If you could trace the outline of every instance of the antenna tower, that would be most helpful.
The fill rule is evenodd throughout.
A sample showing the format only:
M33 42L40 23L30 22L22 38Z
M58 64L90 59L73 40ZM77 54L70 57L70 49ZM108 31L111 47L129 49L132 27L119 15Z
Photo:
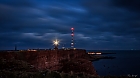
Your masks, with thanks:
M74 48L74 28L71 28L71 48Z

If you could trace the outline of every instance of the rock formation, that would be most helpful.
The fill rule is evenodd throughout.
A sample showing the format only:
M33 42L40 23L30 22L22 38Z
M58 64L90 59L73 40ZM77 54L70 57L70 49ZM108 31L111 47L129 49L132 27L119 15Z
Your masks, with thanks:
M29 51L13 52L0 52L0 55L1 59L10 60L21 60L30 64L32 68L36 68L35 69L40 71L44 70L48 70L61 72L65 72L67 73L73 71L71 72L78 73L85 73L94 75L98 75L97 74L93 66L91 61L89 61L88 56L88 55L85 50L78 49L74 50L73 49L67 50L63 50L64 49L60 50L45 50L41 51L43 50L37 51Z

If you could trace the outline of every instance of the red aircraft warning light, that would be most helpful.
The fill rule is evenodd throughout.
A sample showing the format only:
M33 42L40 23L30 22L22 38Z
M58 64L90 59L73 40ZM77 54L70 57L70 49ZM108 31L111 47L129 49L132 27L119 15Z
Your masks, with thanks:
M74 28L71 28L71 30L74 30Z

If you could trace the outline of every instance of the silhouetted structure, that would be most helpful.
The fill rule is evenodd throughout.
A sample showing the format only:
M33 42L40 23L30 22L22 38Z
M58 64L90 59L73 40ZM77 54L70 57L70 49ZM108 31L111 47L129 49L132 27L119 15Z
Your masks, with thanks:
M58 50L59 41L56 39L54 42L53 40L54 44L54 49L57 50Z
M17 51L17 45L15 45L15 51Z
M74 28L71 28L71 32L72 30L71 35L72 39L71 40L71 48L74 48Z

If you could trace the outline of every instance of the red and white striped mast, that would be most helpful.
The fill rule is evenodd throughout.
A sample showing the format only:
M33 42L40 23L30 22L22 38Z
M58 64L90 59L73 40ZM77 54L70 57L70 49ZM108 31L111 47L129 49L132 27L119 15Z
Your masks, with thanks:
M74 48L74 28L71 28L71 48Z

